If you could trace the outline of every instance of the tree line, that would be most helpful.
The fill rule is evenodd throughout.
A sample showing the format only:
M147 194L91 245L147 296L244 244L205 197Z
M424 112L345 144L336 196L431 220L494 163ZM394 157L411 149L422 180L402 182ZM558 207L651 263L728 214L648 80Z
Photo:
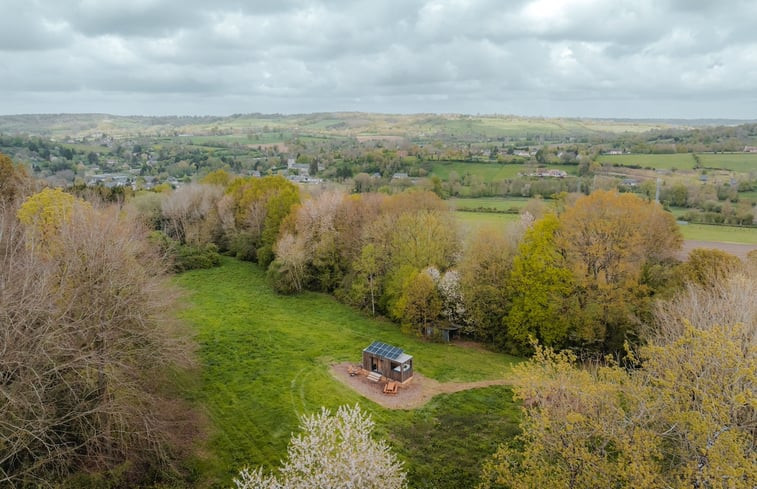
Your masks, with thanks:
M432 192L415 189L391 195L380 193L348 194L334 188L307 193L282 177L235 177L218 170L199 182L165 194L142 194L131 201L139 217L154 229L165 250L173 252L178 269L191 268L194 257L196 266L212 266L221 252L265 266L271 284L278 292L288 294L308 290L323 291L368 313L392 318L410 333L437 338L445 331L455 331L511 353L531 353L531 337L546 346L590 353L619 353L625 342L638 343L643 325L649 322L654 298L669 295L692 279L690 267L675 259L683 240L673 216L656 203L636 195L598 190L589 195L561 193L549 204L534 200L510 227L471 232L461 229L448 205ZM727 262L718 252L704 250L695 254L691 263L699 259Z

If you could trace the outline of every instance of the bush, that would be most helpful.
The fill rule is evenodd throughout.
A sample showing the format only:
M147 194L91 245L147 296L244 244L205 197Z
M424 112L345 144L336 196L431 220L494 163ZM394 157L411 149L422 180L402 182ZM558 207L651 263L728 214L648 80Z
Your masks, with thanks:
M205 269L214 267L220 265L221 261L221 256L218 252L218 247L212 243L197 246L183 245L160 231L156 231L150 234L150 240L158 246L164 255L171 263L171 269L177 273L195 269Z

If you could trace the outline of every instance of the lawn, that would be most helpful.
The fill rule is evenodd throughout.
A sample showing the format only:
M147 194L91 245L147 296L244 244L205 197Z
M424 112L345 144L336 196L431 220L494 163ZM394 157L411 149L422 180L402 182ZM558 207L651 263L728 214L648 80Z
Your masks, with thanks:
M227 487L239 468L247 464L274 467L284 455L290 435L297 428L299 415L315 412L322 406L334 408L342 404L360 403L375 416L378 435L387 438L407 464L412 487L424 487L426 476L430 487L469 487L475 485L481 462L497 445L514 434L518 410L505 386L440 396L422 408L410 411L389 411L365 399L329 375L329 364L346 361L360 362L362 349L375 339L399 346L414 356L416 371L440 381L470 381L502 378L517 359L501 354L451 345L432 343L401 333L399 327L387 321L370 318L324 294L304 293L293 297L273 294L261 270L252 264L226 259L222 267L185 273L176 278L176 283L188 292L181 316L195 330L202 375L183 382L186 395L208 414L213 432L204 451L210 454L195 467L203 486Z

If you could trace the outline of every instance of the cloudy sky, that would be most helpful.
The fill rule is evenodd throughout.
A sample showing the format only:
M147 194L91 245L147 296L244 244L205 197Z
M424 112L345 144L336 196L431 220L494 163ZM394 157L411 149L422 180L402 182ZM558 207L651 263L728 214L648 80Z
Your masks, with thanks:
M757 1L749 0L149 0L2 0L0 20L0 114L78 112L160 115L170 114L295 113L334 111L495 113L525 115L599 117L757 118Z

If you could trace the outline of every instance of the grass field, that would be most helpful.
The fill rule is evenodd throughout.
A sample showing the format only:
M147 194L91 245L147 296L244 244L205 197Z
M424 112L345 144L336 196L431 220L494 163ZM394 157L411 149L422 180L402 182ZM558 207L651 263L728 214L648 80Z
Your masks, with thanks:
M702 224L687 224L679 226L685 239L690 240L746 244L757 244L757 228L748 228L733 226L721 226ZM464 236L471 237L479 229L486 226L504 228L520 217L516 214L459 211L454 214L461 226ZM490 200L488 199L458 199L464 201Z
M622 165L630 166L635 165L657 169L668 170L676 169L683 170L690 170L694 169L696 163L692 155L688 153L678 153L674 154L641 154L619 155L600 155L598 161L603 164Z
M186 273L175 278L178 285L188 291L187 307L180 315L195 330L202 370L200 378L184 380L186 394L208 415L214 430L205 450L211 456L197 463L196 470L203 486L228 487L237 470L245 464L275 466L284 455L291 433L297 428L299 415L314 412L323 406L360 403L374 415L379 436L386 437L406 462L412 487L471 487L476 484L481 462L496 446L514 435L518 411L506 387L495 387L440 396L422 408L409 411L389 411L363 398L330 376L329 364L346 361L360 362L362 349L375 339L399 346L414 356L416 371L440 381L468 381L502 378L517 359L500 354L450 345L431 343L405 335L391 322L369 318L323 294L307 293L292 297L273 294L261 270L252 264L226 259L222 267Z
M757 172L757 153L733 153L721 154L701 154L699 155L702 166L709 168L715 168L740 172Z
M491 198L457 198L449 199L448 202L451 208L457 210L468 210L485 209L498 212L505 212L518 211L527 204L530 199L525 197L521 198L516 197L500 198L493 197Z
M693 224L680 225L685 240L694 240L728 243L749 244L757 245L757 228L748 228L732 226L721 226L702 224Z
M618 165L637 165L656 169L667 170L677 169L682 170L694 170L696 162L692 154L688 153L679 153L675 154L641 154L619 155L601 155L598 160L600 163ZM757 172L757 153L720 153L716 154L704 153L698 155L702 167L740 172Z
M456 172L459 178L469 174L482 178L484 182L490 182L508 179L516 177L521 173L528 173L536 170L534 166L520 164L481 163L463 162L437 162L432 165L431 175L435 175L444 180L448 180L451 172ZM577 166L566 165L564 166L549 166L548 169L561 169L565 171L569 174L573 174L577 171Z

